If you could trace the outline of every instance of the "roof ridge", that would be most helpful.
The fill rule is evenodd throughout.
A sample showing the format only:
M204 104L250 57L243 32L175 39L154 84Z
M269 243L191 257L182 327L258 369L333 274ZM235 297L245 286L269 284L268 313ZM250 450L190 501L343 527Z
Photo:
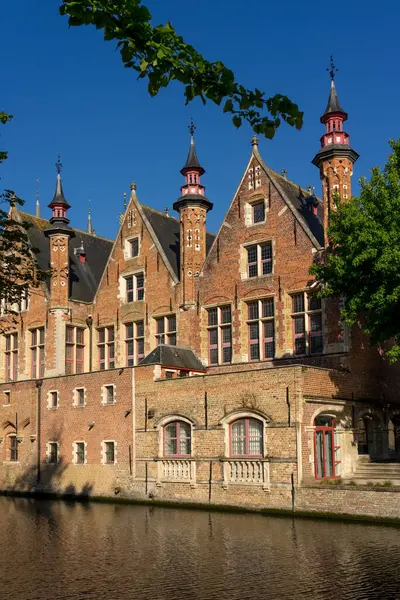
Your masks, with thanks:
M313 195L322 203L322 199L320 198L315 194L310 194L310 192L305 188L293 181L284 176L276 171L270 167L266 166L267 169L277 176L282 180L292 185L303 192L308 196Z
M165 217L165 218L172 219L178 222L179 224L179 218L172 216L169 213L168 215L164 212L154 208L145 204L141 203L142 208L149 209L149 210L158 214Z
M97 239L101 239L105 241L108 241L112 243L115 241L113 240L97 234L90 233L86 231L79 229L75 227L70 227L73 231L87 235ZM50 220L43 217L38 217L25 211L19 211L20 215L23 216L25 215L35 220L45 221L51 225Z

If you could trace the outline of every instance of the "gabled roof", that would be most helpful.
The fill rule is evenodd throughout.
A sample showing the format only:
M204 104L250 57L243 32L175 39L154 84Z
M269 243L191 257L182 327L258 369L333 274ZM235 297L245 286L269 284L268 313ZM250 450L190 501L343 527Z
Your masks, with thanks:
M206 369L191 349L180 347L161 344L148 354L139 364L139 366L150 365L160 365L164 367L169 367L179 369L184 369L192 371L200 371L204 372Z
M92 303L113 244L110 240L87 233L73 228L75 235L69 242L69 297L73 300ZM20 211L21 219L32 225L27 232L31 245L39 250L37 257L40 268L47 271L50 267L50 241L45 235L45 231L53 227L48 220L25 213ZM83 245L86 256L86 260L83 264L73 250Z
M145 215L154 231L169 262L179 281L180 278L180 224L179 219L170 216L164 213L142 204L141 207ZM208 253L215 238L214 234L207 232L206 237L206 253Z
M305 232L317 248L322 247L324 243L323 219L322 215L323 209L322 201L315 197L317 210L317 215L313 214L311 203L306 200L310 198L310 194L299 186L285 178L272 169L266 166L258 150L258 146L253 146L253 152L263 169L285 201Z

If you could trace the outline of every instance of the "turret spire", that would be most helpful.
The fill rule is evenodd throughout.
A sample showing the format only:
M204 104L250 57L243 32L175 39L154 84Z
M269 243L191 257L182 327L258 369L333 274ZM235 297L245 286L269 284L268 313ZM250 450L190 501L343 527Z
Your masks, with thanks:
M36 181L36 201L35 216L39 218L40 218L40 210L39 191L39 184L40 182L39 177Z
M88 218L87 231L89 234L93 234L92 222L91 213L91 201L89 198L88 203Z
M59 155L56 164L57 177L56 180L56 189L53 198L51 202L48 206L51 208L53 213L50 222L54 224L54 223L66 225L69 223L69 219L67 217L67 212L70 207L69 203L66 201L63 190L61 176L61 170L62 166Z
M206 171L201 166L197 156L194 140L194 135L196 127L192 118L188 127L190 132L191 138L190 146L188 156L185 164L181 171L182 175L186 175L186 172L190 169L194 169L199 171L199 175L203 175Z

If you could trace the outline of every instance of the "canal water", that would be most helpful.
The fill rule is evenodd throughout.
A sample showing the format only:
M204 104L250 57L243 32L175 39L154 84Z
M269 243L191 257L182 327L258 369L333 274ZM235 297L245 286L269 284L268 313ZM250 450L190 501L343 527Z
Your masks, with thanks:
M0 498L0 598L7 600L167 600L196 599L200 600L321 599L347 600L400 599L400 529L381 526L268 517L255 514L234 514L110 504L79 504L21 499Z

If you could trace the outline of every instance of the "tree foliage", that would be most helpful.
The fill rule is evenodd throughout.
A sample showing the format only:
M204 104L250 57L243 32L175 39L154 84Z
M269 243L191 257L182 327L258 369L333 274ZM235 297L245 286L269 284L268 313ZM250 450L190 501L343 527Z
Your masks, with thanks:
M400 140L395 141L390 141L392 152L383 170L378 167L373 168L370 180L362 179L360 196L351 198L348 202L339 204L337 212L332 214L328 233L332 249L326 252L324 260L312 267L312 272L322 284L324 296L339 295L345 300L342 315L347 323L351 325L358 322L371 339L371 344L380 344L391 341L387 353L392 363L400 358Z
M92 25L104 31L104 39L108 41L115 40L125 66L138 72L138 77L148 79L148 90L151 96L155 96L160 90L174 80L183 84L187 104L198 96L205 103L210 100L219 106L223 103L223 111L232 114L232 121L236 127L240 127L243 121L248 122L256 133L269 138L273 137L282 120L298 129L302 127L303 115L297 105L284 95L277 94L272 97L266 97L259 89L249 90L235 80L234 73L220 61L210 62L179 36L169 21L164 25L153 26L151 22L152 16L148 8L139 0L64 0L59 13L69 16L69 26Z
M23 201L14 194L13 190L6 189L0 195L0 299L2 303L2 311L11 316L11 321L18 312L21 301L26 295L29 289L37 287L46 275L38 268L35 257L36 250L31 247L26 230L31 226L28 222L16 220L11 209L23 205ZM12 119L12 115L0 111L0 124L4 125ZM8 153L2 149L0 153L0 164L7 159ZM0 328L4 329L4 322Z

